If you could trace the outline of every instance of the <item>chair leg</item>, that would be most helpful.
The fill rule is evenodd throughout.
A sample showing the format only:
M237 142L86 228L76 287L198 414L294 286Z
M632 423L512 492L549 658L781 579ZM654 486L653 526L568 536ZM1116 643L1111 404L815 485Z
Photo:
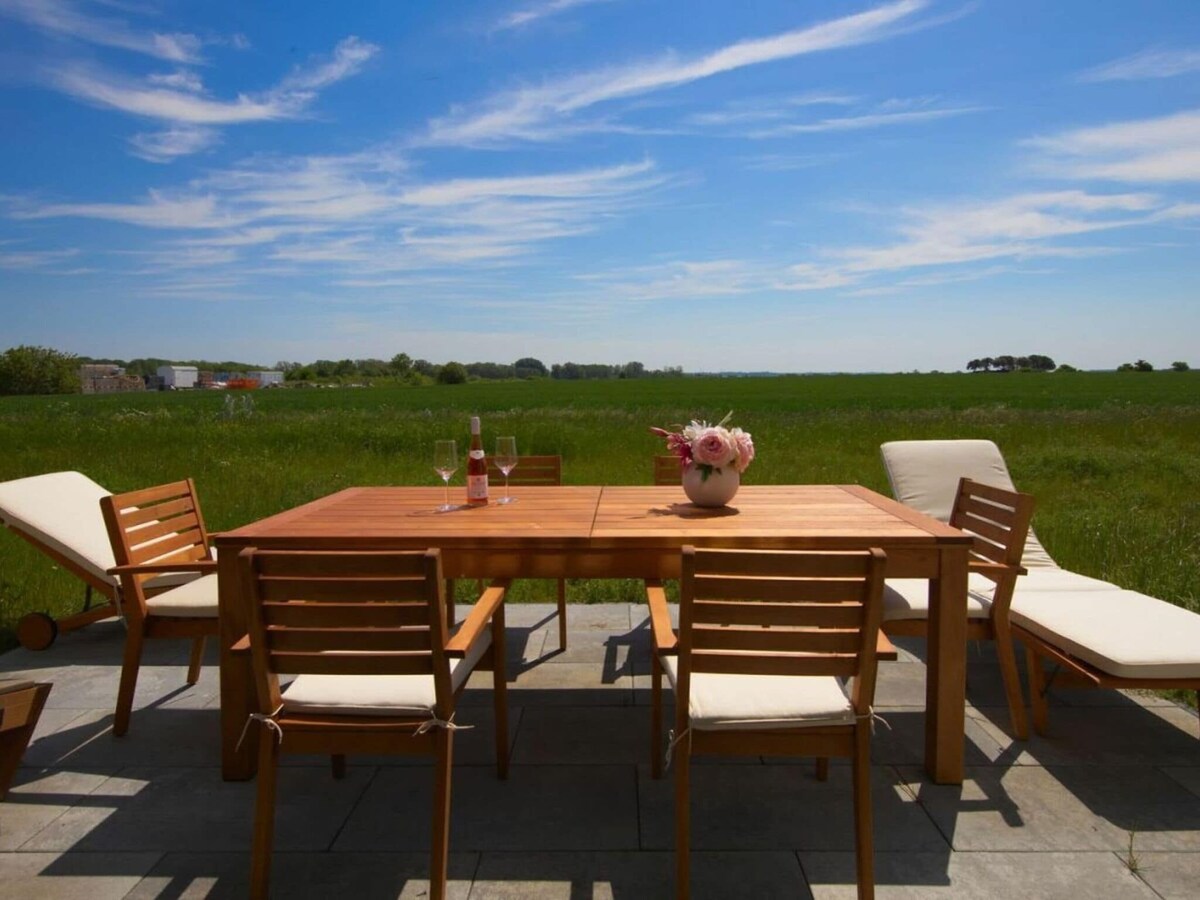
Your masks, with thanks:
M445 581L445 588L447 619L448 628L452 630L456 622L455 597L455 579L447 578Z
M557 600L560 650L565 651L567 647L566 588L566 584L565 579L560 578L557 582Z
M1048 722L1048 711L1045 693L1045 680L1040 657L1032 646L1027 644L1026 649L1027 667L1029 680L1030 702L1034 730L1040 735L1046 735Z
M682 732L682 737L674 749L672 757L674 769L675 805L676 900L687 900L690 896L690 824L689 783L691 750L691 733Z
M117 736L123 736L128 729L136 687L144 638L144 627L141 621L128 620L124 657L120 679L114 720L113 733Z
M874 900L872 803L871 796L870 739L869 723L859 723L855 729L855 753L853 763L853 796L855 819L856 859L858 894L859 900Z
M445 728L437 729L431 839L430 892L431 900L445 900L448 875L448 854L453 738L453 731Z
M344 779L347 772L347 760L345 754L334 754L330 756L332 777L339 780Z
M651 704L651 771L652 779L662 779L664 765L662 741L662 682L663 674L661 662L658 653L651 650L651 687L652 691Z
M505 619L504 604L497 608L492 620L493 689L496 761L498 778L505 781L508 777L509 759L509 735L506 666L505 631Z
M815 767L817 780L824 782L828 780L829 772L829 757L817 757Z
M206 639L204 635L200 635L194 639L191 653L187 678L188 685L194 685L198 682L202 666Z
M1025 701L1022 691L1020 677L1017 667L1014 644L1011 632L1006 629L998 629L995 637L999 664L1009 710L1011 725L1015 739L1028 740L1028 725L1025 713Z
M267 734L259 740L259 759L257 779L257 795L252 856L250 897L254 900L266 900L269 894L269 885L273 840L279 746L274 734Z

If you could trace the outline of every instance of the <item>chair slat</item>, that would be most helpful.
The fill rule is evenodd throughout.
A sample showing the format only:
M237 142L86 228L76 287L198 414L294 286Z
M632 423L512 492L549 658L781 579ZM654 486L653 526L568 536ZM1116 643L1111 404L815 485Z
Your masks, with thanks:
M561 467L561 456L556 455L528 456L519 456L517 466L509 473L508 480L509 486L532 486L543 485L556 486L562 484ZM504 476L497 466L494 458L489 457L489 478L498 484L503 482Z
M855 627L861 623L863 615L863 604L859 603L763 603L742 601L732 602L696 600L693 606L693 617L695 622L744 625L794 626L809 625L824 627Z
M1008 551L1007 547L998 545L978 537L976 537L971 552L973 556L994 562L998 562L1002 563L1007 561Z
M985 520L977 516L967 513L963 513L956 518L955 526L965 531L979 535L997 544L1004 545L1010 542L1011 529Z
M421 579L424 574L424 553L420 551L400 552L348 552L319 556L302 551L260 551L256 556L256 570L261 576L312 577L334 578L349 577L357 578L374 576L380 577Z
M168 535L194 531L198 531L199 523L195 514L190 512L182 515L166 516L155 516L152 522L129 529L128 522L124 520L127 527L125 531L132 547L138 547L158 540Z
M269 602L262 603L263 619L265 626L325 628L390 628L429 625L429 606L423 603L305 602Z
M129 556L131 564L139 564L164 559L175 554L184 549L203 545L203 537L199 529L192 529L162 540L130 548Z
M967 493L971 496L982 498L1006 506L1012 506L1014 496L1021 496L1015 492L985 484L981 482L968 480Z
M275 576L260 578L261 597L271 601L298 600L335 602L340 601L384 602L423 601L427 598L428 586L424 579L372 577L351 579L347 578L292 578Z
M196 506L190 495L178 499L139 508L132 508L121 512L120 517L123 524L128 528L159 519L163 519L195 511Z
M366 653L293 652L267 652L269 670L277 674L372 675L430 675L433 671L432 654L428 652Z
M862 640L861 631L857 629L808 629L752 628L705 625L694 625L692 631L692 645L694 649L760 651L790 653L835 653L854 654L859 650Z
M864 578L867 572L870 556L865 552L799 552L736 550L707 549L697 554L695 573L699 575L748 575L762 577L819 578Z
M119 501L118 512L174 499L183 496L190 496L191 492L189 481L184 480L133 491L116 496Z
M268 648L272 651L429 651L431 647L431 633L428 627L413 626L394 628L357 628L349 627L327 628L296 628L273 626L266 629Z
M795 654L754 651L720 650L693 650L691 654L691 669L693 673L772 675L801 676L831 676L848 678L854 676L858 669L858 654L825 654L808 656Z
M679 457L672 455L656 455L653 460L653 483L660 486L681 485L682 470Z
M831 579L757 578L720 575L697 575L694 581L694 598L699 599L735 599L785 602L790 600L809 602L861 602L864 598L864 584L861 579Z

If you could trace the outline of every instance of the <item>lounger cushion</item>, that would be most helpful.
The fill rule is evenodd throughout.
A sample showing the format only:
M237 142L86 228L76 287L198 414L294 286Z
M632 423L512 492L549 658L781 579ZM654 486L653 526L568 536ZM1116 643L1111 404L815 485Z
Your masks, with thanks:
M218 583L216 574L209 574L162 593L147 598L146 605L149 612L156 615L195 618L214 617L218 616Z
M889 442L881 445L881 455L896 499L905 504L944 522L949 522L960 478L966 477L981 483L1012 491L1016 491L1002 455L994 442L986 440L922 440ZM1021 562L1028 568L1057 566L1030 529Z
M98 501L111 493L79 472L67 471L28 477L0 483L0 519L53 549L96 577L115 586L117 581L106 572L116 564Z
M1200 615L1163 601L1132 591L1110 589L1093 591L1035 591L1015 593L1011 611L1011 622L1052 645L1110 675L1135 679L1200 678Z
M888 579L885 583L883 598L883 617L885 621L916 619L929 619L929 602L928 597L929 581L922 579ZM989 618L991 605L990 595L969 589L967 600L967 618L978 619ZM990 587L994 587L994 583L984 579Z
M1030 568L1028 574L1018 577L1014 589L1014 596L1027 593L1090 591L1120 589L1111 583L1056 567ZM973 572L969 577L969 588L988 599L994 594L995 582Z
M433 675L299 675L282 693L283 709L287 713L368 716L383 716L412 715L425 718L433 715L436 703ZM469 653L461 659L450 659L451 688L456 691L465 683L471 672L491 644L491 631L483 631Z
M831 676L794 676L694 673L690 679L689 714L691 727L700 730L775 729L850 724L855 718L849 697L841 681ZM678 674L678 659L672 655L663 658L663 665L673 688Z

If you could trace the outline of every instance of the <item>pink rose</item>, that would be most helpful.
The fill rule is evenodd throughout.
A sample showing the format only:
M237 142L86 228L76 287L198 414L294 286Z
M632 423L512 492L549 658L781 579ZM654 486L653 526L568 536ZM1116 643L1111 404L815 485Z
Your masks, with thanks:
M735 468L739 473L744 472L755 457L755 450L751 436L740 428L733 428L730 435L737 453L737 459L735 463Z
M737 451L729 434L723 427L710 427L701 430L692 443L692 455L694 463L718 467L725 466L735 459Z

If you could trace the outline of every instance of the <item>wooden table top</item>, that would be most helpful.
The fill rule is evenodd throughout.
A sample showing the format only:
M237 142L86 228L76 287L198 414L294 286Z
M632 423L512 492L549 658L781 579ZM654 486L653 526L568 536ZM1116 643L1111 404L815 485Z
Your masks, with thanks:
M745 485L727 508L705 509L689 504L677 486L579 486L523 487L513 490L517 503L457 508L445 514L435 511L444 498L441 487L352 487L236 530L216 535L217 544L240 545L301 542L308 546L350 546L363 541L408 543L425 541L443 547L490 545L614 548L738 542L761 546L845 547L849 545L929 545L970 541L964 534L863 487L831 485Z

